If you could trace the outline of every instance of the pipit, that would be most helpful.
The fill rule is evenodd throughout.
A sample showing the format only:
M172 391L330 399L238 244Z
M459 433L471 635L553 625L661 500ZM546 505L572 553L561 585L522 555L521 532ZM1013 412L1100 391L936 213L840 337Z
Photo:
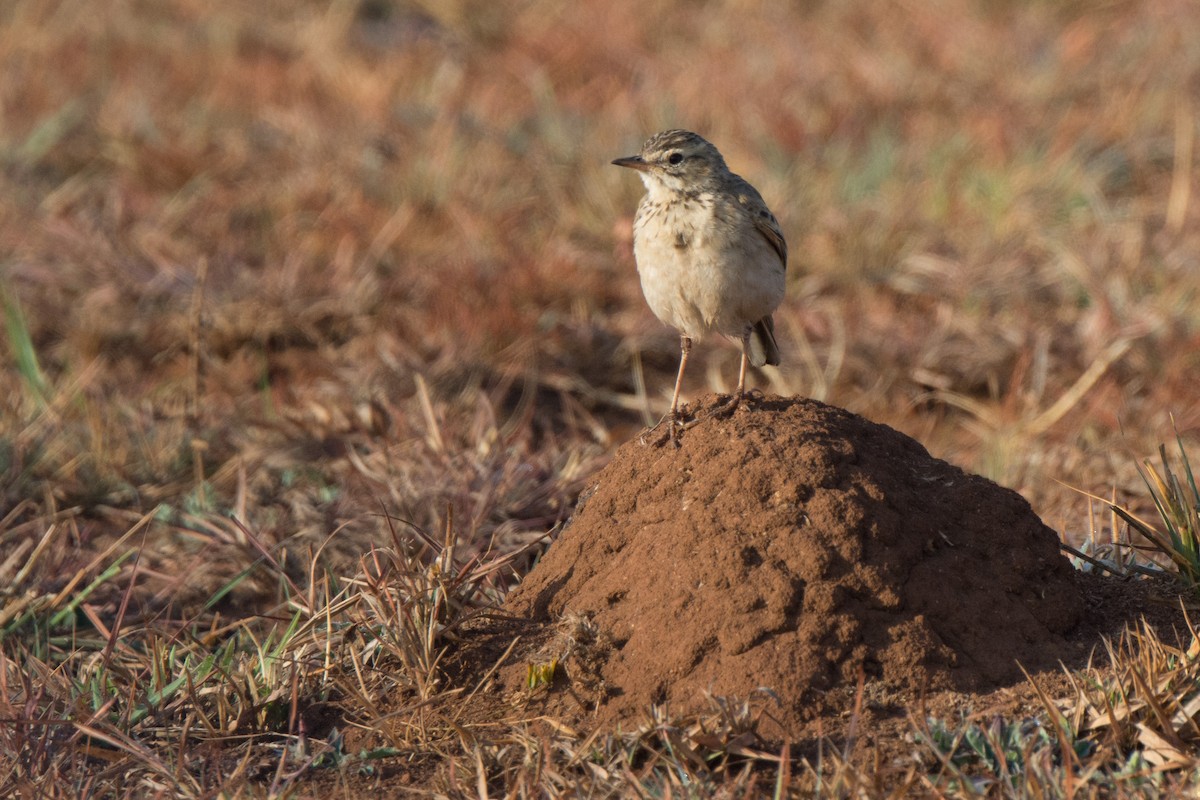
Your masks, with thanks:
M648 138L640 154L614 160L612 164L637 170L646 188L634 221L634 252L644 296L655 316L681 333L681 358L668 419L670 438L680 429L677 404L692 342L714 331L741 341L742 353L737 392L718 413L733 412L744 396L747 365L780 364L772 314L784 297L787 246L779 224L756 189L738 175L731 173L718 149L696 133L670 129Z

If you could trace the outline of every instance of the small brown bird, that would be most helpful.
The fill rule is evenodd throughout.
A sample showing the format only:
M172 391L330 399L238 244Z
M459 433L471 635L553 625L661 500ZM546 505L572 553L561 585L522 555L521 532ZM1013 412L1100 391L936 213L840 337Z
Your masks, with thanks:
M719 151L701 136L685 130L668 130L650 137L638 155L615 159L612 164L637 170L647 190L634 220L634 252L645 300L658 318L681 333L681 359L668 420L672 439L675 435L680 390L692 341L712 332L734 337L743 343L737 392L720 413L735 410L744 396L747 363L759 367L781 363L771 315L784 298L787 246L779 224L755 188L728 169Z

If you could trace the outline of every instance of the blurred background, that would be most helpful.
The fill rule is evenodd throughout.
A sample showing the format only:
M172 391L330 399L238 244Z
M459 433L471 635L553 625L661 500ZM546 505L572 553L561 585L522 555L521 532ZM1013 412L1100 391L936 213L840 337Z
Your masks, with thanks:
M0 289L5 325L0 352L0 546L29 548L53 529L74 543L55 557L77 567L133 529L148 542L139 592L186 605L206 599L267 547L285 566L301 551L346 564L380 538L385 511L438 536L450 524L479 550L514 551L565 520L579 492L612 451L667 409L679 342L645 307L631 254L631 221L643 188L633 175L608 165L663 127L687 127L712 140L776 211L790 245L789 294L775 318L785 364L751 376L763 391L817 398L903 430L938 456L1023 492L1046 522L1074 542L1109 523L1078 489L1138 506L1145 493L1134 466L1179 432L1192 444L1200 431L1196 376L1200 365L1200 204L1194 196L1200 77L1200 8L1190 2L694 2L645 0L598 3L350 0L246 3L229 0L40 0L0 5ZM714 339L697 347L685 392L728 391L736 381L737 347Z

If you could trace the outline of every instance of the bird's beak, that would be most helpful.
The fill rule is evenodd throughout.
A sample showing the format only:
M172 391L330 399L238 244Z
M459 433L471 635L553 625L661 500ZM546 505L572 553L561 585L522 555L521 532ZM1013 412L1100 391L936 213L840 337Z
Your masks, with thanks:
M649 170L649 164L639 155L615 159L611 163L618 166L631 168L643 172Z

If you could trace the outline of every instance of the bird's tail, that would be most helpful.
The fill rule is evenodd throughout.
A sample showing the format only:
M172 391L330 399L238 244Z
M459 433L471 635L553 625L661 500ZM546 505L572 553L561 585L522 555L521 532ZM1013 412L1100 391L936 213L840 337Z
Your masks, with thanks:
M775 339L773 319L769 314L753 324L749 341L749 362L757 368L767 364L776 366L780 364L780 353Z

